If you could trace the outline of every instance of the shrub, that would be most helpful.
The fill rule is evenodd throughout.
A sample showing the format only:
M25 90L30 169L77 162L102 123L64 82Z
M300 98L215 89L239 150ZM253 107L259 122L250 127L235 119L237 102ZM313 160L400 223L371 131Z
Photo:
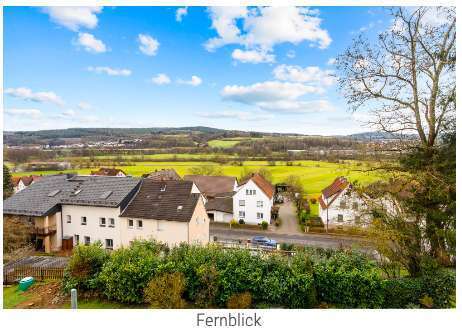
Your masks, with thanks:
M240 223L241 225L246 223L245 222L243 219L240 219L239 221L239 225Z
M310 199L310 203L312 204L316 204L317 203L317 199L313 197L313 198Z
M234 219L233 219L231 220L230 221L230 227L232 228L236 227L239 223Z
M227 304L227 308L230 309L247 309L251 307L252 301L252 297L249 291L242 293L234 294L228 299Z
M440 269L429 271L424 273L422 277L422 281L424 286L424 293L422 297L426 295L432 298L433 302L433 306L436 308L448 308L452 307L451 302L451 296L455 294L456 284L456 276L454 270L446 269Z
M195 302L198 307L203 308L207 308L215 306L215 301L218 291L218 285L217 281L218 277L218 272L215 266L208 264L204 264L199 267L196 271L200 287L197 293Z
M421 278L414 278L406 277L404 278L398 278L394 279L384 280L384 308L405 308L410 304L414 305L418 305L422 292L424 286Z
M145 301L150 304L152 308L158 308L179 309L185 307L185 302L182 297L185 287L185 279L182 273L176 272L172 273L165 273L155 276L149 283L144 291Z
M275 226L278 227L282 224L280 223L282 223L280 218L278 217L275 222Z
M153 277L159 265L160 261L159 254L165 250L164 246L154 241L136 241L128 248L122 248L114 251L109 259L104 266L98 278L103 286L103 293L110 299L125 303L143 303L143 293L148 283Z
M100 242L95 243L87 246L79 245L74 248L72 255L64 273L63 284L63 289L67 294L73 287L84 292L98 289L98 284L97 279L98 275L102 269L103 265L108 259L109 255Z
M267 230L268 228L268 224L269 226L268 222L264 221L261 222L261 227L263 230Z

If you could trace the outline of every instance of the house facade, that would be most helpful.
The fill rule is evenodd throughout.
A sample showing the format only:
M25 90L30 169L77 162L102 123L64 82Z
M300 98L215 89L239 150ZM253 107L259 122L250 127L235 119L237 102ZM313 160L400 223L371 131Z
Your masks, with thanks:
M260 224L264 221L270 223L271 219L271 209L273 205L274 188L271 183L270 183L259 174L253 174L250 178L239 185L233 197L233 216L236 221L243 222L247 224Z
M122 177L126 177L127 175L123 170L115 168L100 168L99 170L95 171L91 171L91 175L96 176L111 176Z
M322 195L318 198L319 206L319 215L326 227L334 227L346 225L350 226L355 225L360 225L364 218L361 211L363 203L359 196L354 191L351 185L345 177L338 177L327 187L322 190Z
M30 175L32 176L13 177L12 179L14 191L16 193L24 189L33 183L39 180L42 177L35 175Z

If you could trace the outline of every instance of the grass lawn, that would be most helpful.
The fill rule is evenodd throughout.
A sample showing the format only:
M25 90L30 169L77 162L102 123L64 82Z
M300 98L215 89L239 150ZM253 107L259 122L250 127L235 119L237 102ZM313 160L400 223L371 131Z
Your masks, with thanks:
M121 309L142 308L146 308L144 307L125 304L103 300L97 299L80 299L82 300L78 300L78 304L77 305L78 309ZM71 308L71 304L69 303L65 303L62 308L65 309L69 309Z
M174 168L181 177L190 173L190 167L203 164L215 165L221 169L224 175L239 177L244 169L253 170L255 171L262 167L267 168L271 173L273 177L273 183L283 182L288 176L293 175L298 176L301 180L308 195L317 195L338 176L345 176L351 181L357 181L362 184L367 184L384 178L384 173L377 171L367 171L368 167L357 162L347 162L342 164L336 163L313 161L304 160L295 162L296 166L288 166L283 162L277 162L275 166L268 166L268 163L264 161L248 161L244 162L244 166L237 166L225 164L221 166L212 162L185 161L169 162L139 162L132 166L116 166L133 176L139 176L163 168ZM40 171L36 172L14 173L15 176L34 174L41 174L46 175L60 173L57 171ZM71 173L88 174L97 168L79 169L67 170L64 172Z
M30 299L31 295L18 289L18 285L14 285L7 287L3 286L3 308L5 309L9 309L17 307L15 306Z
M239 141L241 140L211 140L207 142L210 147L219 148L229 148L234 146L241 142Z

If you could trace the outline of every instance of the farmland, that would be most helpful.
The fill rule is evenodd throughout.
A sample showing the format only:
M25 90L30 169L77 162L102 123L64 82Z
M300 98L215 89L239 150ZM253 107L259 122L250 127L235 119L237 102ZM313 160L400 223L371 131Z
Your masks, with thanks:
M212 165L217 167L224 175L240 177L241 173L245 170L257 170L263 167L268 169L271 173L273 178L273 183L283 182L288 176L293 175L298 176L302 181L307 194L314 195L320 193L321 190L328 185L338 176L346 176L351 181L357 181L362 184L367 184L382 179L384 175L377 171L368 171L369 166L357 161L346 161L342 163L337 163L305 160L299 161L292 166L288 166L283 162L276 162L274 166L268 166L268 163L264 161L245 161L242 166L232 165L226 164L222 165L212 162L184 161L170 162L137 162L130 166L115 166L122 169L131 176L138 176L155 171L157 169L168 168L172 168L176 170L178 174L182 176L190 173L190 168L194 166L205 165ZM64 171L68 173L90 174L91 170L97 169L98 167L91 168L81 168ZM57 171L40 171L34 172L13 173L15 176L35 174L42 175L59 173Z

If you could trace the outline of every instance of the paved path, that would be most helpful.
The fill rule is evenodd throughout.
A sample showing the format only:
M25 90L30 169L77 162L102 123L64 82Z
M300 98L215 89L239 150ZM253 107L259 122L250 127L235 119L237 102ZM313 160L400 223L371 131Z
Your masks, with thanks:
M280 243L290 243L323 248L333 248L335 249L355 246L360 247L365 247L364 250L368 251L365 245L360 244L363 242L361 238L348 237L342 236L337 236L318 234L306 234L302 233L298 234L281 234L273 232L244 229L232 229L210 225L210 237L216 236L218 240L246 240L251 238L256 235L264 235L273 239Z
M280 205L279 212L279 216L281 220L281 225L278 227L274 227L274 232L278 234L301 234L300 227L299 227L296 213L296 209L293 203L286 198L284 204Z

